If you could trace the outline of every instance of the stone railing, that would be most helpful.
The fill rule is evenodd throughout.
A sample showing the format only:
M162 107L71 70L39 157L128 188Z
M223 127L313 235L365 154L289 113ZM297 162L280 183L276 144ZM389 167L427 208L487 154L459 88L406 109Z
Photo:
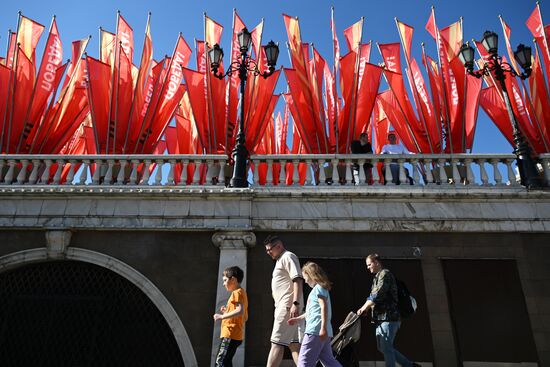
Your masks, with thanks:
M340 187L349 185L370 186L409 184L416 186L446 185L459 186L479 186L520 187L516 166L516 157L511 154L475 154L431 155L419 154L415 155L252 155L250 161L249 180L252 188L266 187L309 186ZM43 155L0 155L0 186L31 185L115 186L119 185L132 186L226 186L226 181L232 171L226 155L83 155L79 156ZM550 153L539 156L539 165L546 182L550 182Z

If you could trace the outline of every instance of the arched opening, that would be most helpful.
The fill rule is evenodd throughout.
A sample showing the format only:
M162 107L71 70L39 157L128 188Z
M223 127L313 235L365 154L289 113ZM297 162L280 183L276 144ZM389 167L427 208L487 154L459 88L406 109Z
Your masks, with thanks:
M183 325L167 301L153 284L136 271L115 259L90 251L73 248L67 251L67 261L48 261L45 249L28 250L25 254L20 253L9 255L0 259L0 299L0 358L3 366L37 365L48 366L114 366L129 365L196 366L196 360Z

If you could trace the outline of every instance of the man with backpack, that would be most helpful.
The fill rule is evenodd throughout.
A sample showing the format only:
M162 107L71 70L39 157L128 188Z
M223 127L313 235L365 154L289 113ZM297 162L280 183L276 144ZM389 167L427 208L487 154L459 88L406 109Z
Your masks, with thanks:
M396 367L396 362L405 367L420 367L420 365L411 361L393 347L394 342L396 335L401 323L401 317L398 304L398 288L396 279L392 273L387 269L383 267L382 261L378 254L371 254L366 257L366 264L368 269L374 276L371 292L364 305L358 309L357 314L361 315L370 309L372 312L372 322L376 324L376 337L378 350L384 355L385 365L388 367Z

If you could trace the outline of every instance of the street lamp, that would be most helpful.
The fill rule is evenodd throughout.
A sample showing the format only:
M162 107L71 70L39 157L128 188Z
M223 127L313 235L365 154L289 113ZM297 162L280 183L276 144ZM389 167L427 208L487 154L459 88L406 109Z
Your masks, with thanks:
M241 56L239 60L234 62L230 65L225 73L219 73L218 69L223 57L223 51L217 43L208 52L211 66L211 70L214 76L220 79L237 71L241 82L240 87L241 102L240 107L240 111L241 115L239 123L235 147L232 152L234 163L233 177L231 178L230 185L232 187L244 188L248 187L247 172L247 166L248 152L245 146L244 113L244 100L245 88L247 77L249 71L264 78L271 76L274 73L279 51L278 45L271 41L265 46L263 46L265 53L269 70L266 72L260 72L257 62L249 57L248 52L252 38L250 32L245 27L238 33L237 38L239 43Z
M485 62L480 70L474 71L474 48L467 44L462 45L458 55L459 59L464 65L469 74L479 78L485 75L489 75L494 72L495 79L499 81L509 118L512 126L515 145L514 152L517 157L519 171L522 185L528 188L541 188L543 183L531 154L531 150L529 146L526 142L519 128L517 120L512 109L510 100L505 83L506 73L509 73L512 77L517 76L524 80L531 75L531 48L522 44L519 45L514 53L514 58L524 71L520 74L516 73L512 67L498 56L498 35L490 31L486 31L483 36L482 44L489 54L490 58Z

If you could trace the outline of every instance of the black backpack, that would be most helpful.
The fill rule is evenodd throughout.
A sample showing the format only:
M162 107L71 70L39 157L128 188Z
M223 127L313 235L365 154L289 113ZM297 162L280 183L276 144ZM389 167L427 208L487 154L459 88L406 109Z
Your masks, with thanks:
M398 300L397 305L399 313L402 318L407 318L411 316L416 312L417 304L415 299L410 293L405 283L400 280L396 278L397 292Z

